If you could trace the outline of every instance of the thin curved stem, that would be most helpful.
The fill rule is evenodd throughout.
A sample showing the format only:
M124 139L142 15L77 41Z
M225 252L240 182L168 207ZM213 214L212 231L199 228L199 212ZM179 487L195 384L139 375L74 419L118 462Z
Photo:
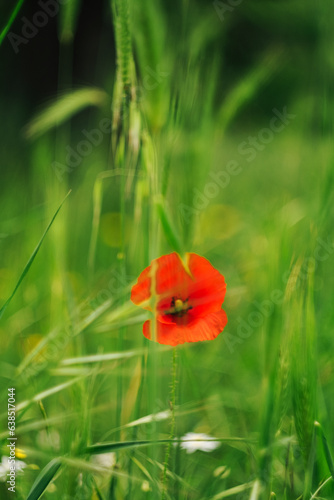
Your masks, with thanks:
M7 23L3 29L0 34L0 47L9 30L14 21L18 14L25 0L19 0L16 5L11 14L9 19Z

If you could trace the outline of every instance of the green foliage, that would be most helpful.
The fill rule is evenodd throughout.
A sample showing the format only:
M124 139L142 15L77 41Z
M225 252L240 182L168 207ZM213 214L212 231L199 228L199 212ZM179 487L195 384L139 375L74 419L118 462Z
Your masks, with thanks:
M67 88L73 77L70 62L83 7L81 1L63 3L57 20L60 47L59 96L25 121L19 108L26 109L26 94L16 95L17 109L2 96L5 119L1 120L3 175L1 190L0 338L2 351L0 369L2 401L6 401L6 387L16 387L17 458L25 462L24 473L16 475L18 499L55 498L133 500L151 499L196 500L332 499L334 495L333 444L334 385L332 356L334 316L332 303L333 277L333 99L331 94L333 5L327 0L320 6L310 0L287 2L163 2L110 0L104 22L114 34L115 54L101 37L97 62L91 70L99 81L80 88ZM224 307L229 319L225 332L214 341L177 347L178 364L170 374L171 349L145 340L141 327L150 315L130 302L131 285L151 260L170 251L195 252L208 258L224 275L228 286ZM210 452L187 450L181 438L189 432L210 435L220 446ZM7 457L6 405L0 411L4 426L0 434L2 455ZM60 212L52 213L69 188L73 190ZM20 6L20 1L0 37L3 41ZM5 483L0 481L0 498L9 498ZM25 258L40 241L27 264Z
M37 477L28 495L27 500L38 500L42 496L49 484L53 479L56 474L59 470L61 466L61 460L56 458L49 462Z
M56 211L50 222L44 232L40 240L24 268L19 278L13 291L3 305L0 310L0 319L16 293L27 273L28 273L31 266L39 251L44 239L52 225L61 208L69 193L62 202Z

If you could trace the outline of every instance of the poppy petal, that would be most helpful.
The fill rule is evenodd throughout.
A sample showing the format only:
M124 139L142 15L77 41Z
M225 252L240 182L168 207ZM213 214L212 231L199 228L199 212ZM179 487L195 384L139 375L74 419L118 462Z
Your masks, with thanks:
M209 313L219 311L224 300L226 291L226 285L224 277L218 270L214 268L208 260L194 253L187 253L187 262L192 278L192 285L189 291L189 304L193 307L189 312L189 317L198 317L205 316Z
M180 297L185 300L187 298L188 290L192 282L191 277L187 273L180 257L175 251L169 255L165 255L157 259L157 264L156 285L157 294L164 296L172 294Z
M186 329L186 333L185 338L186 342L194 342L206 340L212 340L216 338L224 329L228 321L226 313L224 310L220 309L219 311L209 314L203 318L199 318L194 324L190 324Z
M195 342L215 339L223 330L227 323L227 317L224 310L209 314L204 317L198 318L194 320L186 326L182 326L175 324L169 324L158 321L155 324L156 328L157 342L159 343L173 346L187 342ZM145 337L151 340L152 332L152 320L147 320L143 326L143 333Z
M139 305L150 310L149 305L144 303L150 301L152 290L152 277L154 276L155 287L157 296L168 298L166 304L170 305L171 296L179 296L185 300L188 295L188 291L192 283L191 277L187 273L184 267L180 256L175 252L168 255L164 255L152 261L150 265L142 272L138 278L137 283L132 287L131 294L131 299L134 304Z
M143 303L149 301L151 293L151 278L150 276L151 266L145 268L139 276L136 284L132 287L131 292L131 301L136 305L143 307ZM150 307L144 307L149 308Z

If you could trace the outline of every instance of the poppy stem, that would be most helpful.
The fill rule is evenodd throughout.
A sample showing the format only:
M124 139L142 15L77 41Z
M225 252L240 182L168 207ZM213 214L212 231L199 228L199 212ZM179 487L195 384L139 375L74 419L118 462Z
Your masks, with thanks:
M169 441L166 448L163 474L162 483L162 491L161 500L164 500L167 490L167 471L171 448L172 442L174 440L175 428L175 412L176 390L176 383L177 361L177 351L175 346L173 349L172 372L172 382L170 388L170 393L171 415L171 421Z

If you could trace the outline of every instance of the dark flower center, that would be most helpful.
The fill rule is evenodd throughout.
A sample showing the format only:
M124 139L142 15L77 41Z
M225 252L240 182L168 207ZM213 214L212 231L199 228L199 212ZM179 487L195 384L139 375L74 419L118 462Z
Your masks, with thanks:
M182 299L176 297L172 297L170 307L166 312L166 314L178 317L179 318L184 316L191 308L193 307L188 305L188 297L187 299L183 301Z

